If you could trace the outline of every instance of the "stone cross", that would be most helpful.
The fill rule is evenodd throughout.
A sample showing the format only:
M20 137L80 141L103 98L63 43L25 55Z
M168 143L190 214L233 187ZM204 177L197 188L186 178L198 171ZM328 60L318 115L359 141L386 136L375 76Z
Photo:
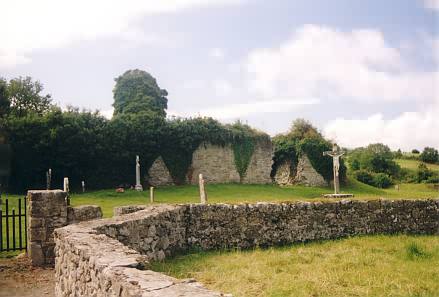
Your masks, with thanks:
M137 154L136 159L136 181L135 190L139 191L143 191L143 188L140 182L140 168L139 157Z
M200 203L202 204L206 204L207 202L207 195L205 189L205 181L202 174L199 174L199 183L200 199Z
M46 189L49 190L51 189L51 185L52 171L50 167L46 173Z
M339 194L339 186L340 188L339 181L340 156L344 155L344 151L343 153L336 144L334 144L332 150L333 151L327 151L323 152L323 156L331 156L333 159L333 165L334 185L334 192L335 194Z

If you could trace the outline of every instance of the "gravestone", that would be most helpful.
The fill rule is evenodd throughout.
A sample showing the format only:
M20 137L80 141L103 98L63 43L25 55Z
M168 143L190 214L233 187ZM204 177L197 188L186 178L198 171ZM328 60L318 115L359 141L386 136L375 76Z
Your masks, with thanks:
M52 172L51 168L50 167L46 173L46 189L49 190L51 189Z
M140 182L140 166L139 157L137 154L136 159L136 181L135 190L139 191L143 191L143 187Z

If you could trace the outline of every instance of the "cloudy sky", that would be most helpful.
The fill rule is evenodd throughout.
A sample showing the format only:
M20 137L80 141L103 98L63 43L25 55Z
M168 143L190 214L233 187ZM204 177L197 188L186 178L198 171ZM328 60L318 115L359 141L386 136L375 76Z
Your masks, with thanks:
M115 78L126 70L137 68L150 72L169 93L169 114L180 116L207 115L228 123L239 119L273 135L287 130L292 120L299 117L309 119L328 137L347 147L361 146L373 142L383 142L395 149L407 150L427 146L439 146L439 0L358 1L346 0L132 0L118 1L0 0L2 15L0 19L0 76L10 78L29 75L41 81L58 104L98 109L104 114L111 114L112 92Z

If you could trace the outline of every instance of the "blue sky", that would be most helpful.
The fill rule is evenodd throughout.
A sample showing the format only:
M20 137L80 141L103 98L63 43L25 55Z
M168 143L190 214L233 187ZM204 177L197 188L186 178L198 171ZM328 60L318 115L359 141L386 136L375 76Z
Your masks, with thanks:
M0 49L0 75L9 78L29 75L41 81L61 106L71 105L100 110L105 114L111 114L112 92L115 77L129 69L138 68L150 72L169 93L169 114L179 116L208 115L227 123L239 119L273 135L287 130L292 120L298 117L310 119L326 136L349 148L379 141L401 149L422 148L427 145L439 147L439 137L433 134L439 129L439 94L437 88L439 80L439 37L438 29L439 3L435 0L362 1L342 0L285 1L235 0L89 1L17 1L1 2L7 17L0 19L0 36L4 36Z

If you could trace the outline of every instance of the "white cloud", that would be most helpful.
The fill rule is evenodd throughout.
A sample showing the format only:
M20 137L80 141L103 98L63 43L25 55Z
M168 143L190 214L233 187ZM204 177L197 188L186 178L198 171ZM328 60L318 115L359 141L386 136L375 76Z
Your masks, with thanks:
M340 118L330 122L324 129L325 136L336 141L342 146L351 148L356 147L365 146L371 143L375 143L380 142L388 145L393 149L400 149L408 151L414 148L421 149L426 146L439 147L439 138L437 134L439 130L439 121L437 116L439 113L439 105L420 112L406 112L392 119L385 119L383 115L379 113L371 116L365 119L356 119L358 120Z
M233 89L232 85L227 81L222 79L217 79L212 82L212 84L215 94L223 97L228 96L232 93Z
M85 40L92 40L98 38L119 35L125 38L140 37L147 41L151 39L155 40L155 36L140 32L137 23L142 16L157 14L174 13L196 7L205 7L211 5L217 5L236 4L242 2L241 0L127 0L96 0L92 1L84 0L68 1L46 0L35 1L27 0L16 0L12 1L3 1L1 6L2 14L0 21L0 35L2 39L0 46L0 67L12 66L22 63L29 62L29 56L32 51L37 49L56 48L63 47L75 42Z
M393 101L412 99L419 100L431 100L434 94L435 80L435 74L431 72L424 72L411 68L402 56L399 50L389 45L380 31L368 29L356 30L345 32L326 27L311 25L306 25L295 32L291 38L276 48L256 49L250 53L246 62L246 67L249 77L249 87L251 91L270 97L283 96L302 98L304 97L352 99L364 102Z
M225 54L224 50L220 48L214 48L209 51L209 55L211 58L220 59L224 58Z
M438 10L439 10L439 0L423 0L424 4L424 5L427 9Z
M239 119L248 116L258 114L277 113L295 111L299 110L307 106L317 104L320 102L316 99L300 100L293 101L285 99L279 99L277 100L271 100L248 103L236 104L232 104L223 106L219 106L200 110L195 114L198 116L204 116L222 120ZM182 113L177 113L181 116L194 116L193 112L184 112ZM173 115L177 114L176 112L171 112Z

